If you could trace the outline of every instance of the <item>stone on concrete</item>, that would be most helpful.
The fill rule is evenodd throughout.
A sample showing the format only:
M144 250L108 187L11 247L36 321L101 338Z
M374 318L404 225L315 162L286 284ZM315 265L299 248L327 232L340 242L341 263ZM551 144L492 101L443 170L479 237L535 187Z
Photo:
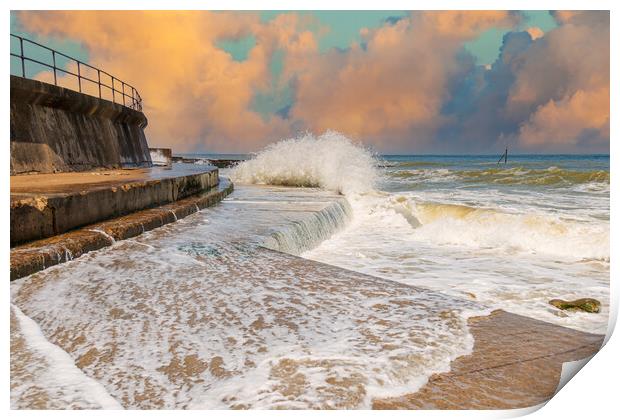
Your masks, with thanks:
M567 301L560 299L553 299L549 301L549 304L556 307L561 310L567 310L582 311L592 313L599 313L601 304L598 300L591 298L582 298L575 300L571 301Z

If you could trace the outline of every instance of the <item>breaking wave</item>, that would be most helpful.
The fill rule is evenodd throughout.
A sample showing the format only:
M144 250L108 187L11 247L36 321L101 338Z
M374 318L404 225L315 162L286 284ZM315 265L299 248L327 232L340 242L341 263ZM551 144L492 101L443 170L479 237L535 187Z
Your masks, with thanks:
M394 213L407 221L413 232L407 232L407 228L398 234L411 234L411 240L421 240L428 243L465 246L479 249L552 255L580 259L609 260L609 232L606 225L568 219L545 212L520 211L515 213L499 209L425 201L407 194L387 194L374 189L379 180L379 162L372 153L337 132L330 131L318 136L309 134L275 143L257 154L255 158L242 163L231 171L233 181L244 183L323 188L344 194L354 209L338 205L321 213L308 223L296 225L288 231L272 235L268 247L296 254L312 248L355 219L358 224L369 222L368 217L384 217L398 224L390 215ZM425 168L400 169L387 174L393 178L411 178L425 183L458 178L465 182L475 182L534 185L609 183L609 171L574 171L551 167L544 169L528 169L520 167L474 170L456 170Z
M575 260L590 259L608 261L610 256L609 245L609 231L605 225L578 220L572 220L548 214L538 213L512 213L498 209L476 207L464 205L419 201L405 195L392 195L386 203L367 207L366 213L386 212L393 211L404 217L413 229L411 238L431 243L464 246L510 252L514 251L568 257Z
M378 179L377 161L370 151L354 143L344 135L333 131L329 131L319 136L308 134L295 138L280 141L269 146L257 154L255 158L241 163L230 172L233 181L243 183L306 187L317 187L337 192L343 195L372 191Z

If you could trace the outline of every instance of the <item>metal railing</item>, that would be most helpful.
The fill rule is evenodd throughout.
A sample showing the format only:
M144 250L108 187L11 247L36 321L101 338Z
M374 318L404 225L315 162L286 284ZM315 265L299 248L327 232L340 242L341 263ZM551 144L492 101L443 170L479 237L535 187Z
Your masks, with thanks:
M137 90L132 86L124 82L104 71L39 43L10 33L11 37L19 41L19 54L10 52L11 56L20 59L21 65L21 76L26 78L26 63L31 62L43 66L52 70L53 74L54 84L58 86L58 76L60 71L62 75L71 75L77 78L79 92L84 93L83 82L90 82L97 86L99 98L105 99L101 93L111 93L111 99L113 103L117 103L142 112L142 99ZM25 55L24 52L24 44L31 44L51 52L52 64L46 63ZM77 73L61 67L57 67L57 56L63 57L71 62L77 63ZM84 75L83 72L89 69L96 72L97 76L97 80ZM102 79L102 75L110 80L110 84L106 84Z

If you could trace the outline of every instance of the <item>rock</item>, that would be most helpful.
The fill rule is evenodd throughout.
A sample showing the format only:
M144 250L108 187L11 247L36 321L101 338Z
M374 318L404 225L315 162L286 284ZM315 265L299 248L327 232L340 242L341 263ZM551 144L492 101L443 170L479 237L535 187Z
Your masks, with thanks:
M582 311L592 313L596 313L600 312L600 308L601 304L598 300L590 298L582 298L572 301L567 301L559 299L551 299L548 303L562 310L569 310Z

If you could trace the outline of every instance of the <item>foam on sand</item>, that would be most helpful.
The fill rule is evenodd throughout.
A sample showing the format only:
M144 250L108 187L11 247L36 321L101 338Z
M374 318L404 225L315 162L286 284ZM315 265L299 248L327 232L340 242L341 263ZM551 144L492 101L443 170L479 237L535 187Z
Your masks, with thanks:
M36 319L46 337L67 351L89 376L97 379L127 408L370 408L373 398L396 396L419 389L433 373L448 371L452 360L471 351L473 342L467 326L468 315L488 313L485 307L428 290L373 277L266 249L261 245L273 235L288 237L281 242L301 251L315 242L305 237L304 230L322 224L324 231L341 228L333 203L344 198L324 191L275 187L239 186L235 194L217 206L137 237L17 281L11 284L13 302Z

